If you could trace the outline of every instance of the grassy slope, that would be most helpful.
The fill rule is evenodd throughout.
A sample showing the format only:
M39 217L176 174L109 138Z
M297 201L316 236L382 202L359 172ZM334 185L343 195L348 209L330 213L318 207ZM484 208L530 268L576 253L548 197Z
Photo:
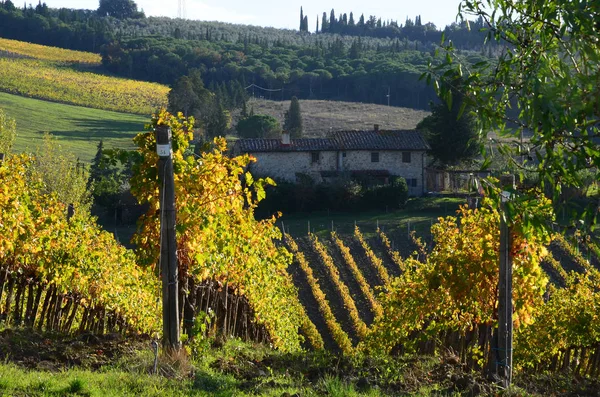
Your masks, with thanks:
M382 105L335 101L315 100L301 100L300 104L303 117L304 136L309 137L325 136L330 130L351 130L372 129L374 124L379 124L381 129L413 129L429 112L407 108L391 107ZM248 109L253 108L256 114L267 114L278 119L283 126L283 116L286 110L289 109L290 101L273 101L262 99L250 99ZM235 112L234 119L239 118L239 113Z
M55 103L12 95L0 92L0 106L9 117L16 119L18 135L15 147L15 151L35 150L44 132L50 132L60 140L63 144L83 161L90 161L95 154L97 143L103 138L106 147L133 148L132 139L136 133L143 131L144 123L148 123L149 117L94 109Z

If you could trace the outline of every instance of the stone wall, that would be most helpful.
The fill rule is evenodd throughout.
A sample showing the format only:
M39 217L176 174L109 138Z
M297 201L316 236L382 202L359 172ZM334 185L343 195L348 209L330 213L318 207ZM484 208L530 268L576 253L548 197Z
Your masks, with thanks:
M409 194L415 196L421 195L425 192L424 181L424 152L412 151L410 163L403 163L402 152L398 151L379 151L379 162L372 162L371 151L347 151L344 157L341 152L333 151L319 151L319 160L316 164L312 162L312 152L291 152L263 152L251 153L258 160L251 164L250 171L257 176L262 177L268 176L277 180L286 180L295 183L297 172L309 175L317 182L322 181L320 171L348 171L385 170L394 175L405 177L409 186ZM341 170L338 166L338 156L341 156Z
M372 162L372 158L371 154L375 151L347 151L345 157L342 156L343 170L348 171L373 170L387 170L390 174L402 177L406 179L409 186L409 194L415 196L421 195L425 192L424 187L424 177L423 179L424 165L426 160L423 152L414 151L410 153L410 163L403 163L403 155L401 151L379 151L379 162ZM416 186L411 186L410 179L415 179Z
M292 182L296 182L296 174L301 173L309 175L317 182L321 181L320 171L334 171L338 169L336 163L337 155L335 151L330 151L314 152L319 154L319 161L315 163L312 162L312 152L291 152L265 152L251 153L258 160L254 163L252 163L250 169L252 173L263 177L268 176L274 179L285 180Z

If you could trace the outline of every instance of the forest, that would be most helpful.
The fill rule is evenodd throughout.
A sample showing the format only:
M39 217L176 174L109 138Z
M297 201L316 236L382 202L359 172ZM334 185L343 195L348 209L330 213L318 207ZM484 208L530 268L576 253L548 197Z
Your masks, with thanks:
M105 71L124 77L172 85L192 69L199 69L206 86L211 87L236 81L245 87L255 84L254 95L272 99L288 100L293 96L303 99L321 99L354 101L426 109L437 98L433 89L419 79L430 63L437 63L436 50L442 38L451 39L468 63L474 64L497 54L500 48L491 42L483 47L483 22L454 24L442 30L429 23L422 24L419 16L400 25L393 21L382 22L381 18L359 18L356 24L343 13L336 19L333 9L327 23L316 33L307 33L305 23L299 31L234 24L151 17L147 18L136 9L125 15L88 10L53 9L40 2L37 7L18 8L7 0L0 4L0 37L59 47L100 53Z

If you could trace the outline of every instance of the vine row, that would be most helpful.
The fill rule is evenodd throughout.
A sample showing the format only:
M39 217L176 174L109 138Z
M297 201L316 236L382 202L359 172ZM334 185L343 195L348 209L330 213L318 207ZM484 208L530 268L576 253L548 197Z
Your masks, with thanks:
M382 315L382 307L377 301L370 286L359 269L349 249L338 236L336 232L332 232L331 235L332 239L340 252L347 265L350 269L358 283L363 294L366 298L376 318Z
M314 296L318 304L319 309L324 318L328 328L331 333L333 338L341 350L345 354L351 354L353 350L352 344L348 336L344 331L334 316L326 297L313 274L313 272L310 266L306 260L303 253L299 251L298 246L291 236L286 234L285 236L285 240L300 266L310 286Z
M330 277L346 308L348 310L353 327L357 333L358 337L361 339L365 337L367 332L367 327L360 317L354 301L347 286L345 284L340 278L339 272L326 249L316 236L310 233L309 237L314 249L319 255L320 259L327 269Z

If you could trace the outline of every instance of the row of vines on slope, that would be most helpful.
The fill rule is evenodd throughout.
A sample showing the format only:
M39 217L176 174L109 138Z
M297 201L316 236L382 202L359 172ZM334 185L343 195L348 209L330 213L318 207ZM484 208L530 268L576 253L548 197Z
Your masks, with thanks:
M373 292L370 286L361 271L358 267L349 249L338 236L334 231L331 235L333 242L340 252L346 264L350 269L353 275L357 281L363 294L367 300L375 317L378 317L382 315L382 309Z
M309 264L305 258L303 253L299 251L297 244L290 235L286 235L285 238L287 244L294 255L306 279L317 302L319 310L324 319L330 333L343 354L350 354L354 351L351 340L336 319L327 300L327 298L318 283Z
M9 93L40 99L99 109L138 114L150 114L159 107L166 105L169 88L160 84L137 81L75 70L66 65L47 61L24 59L4 58L0 57L0 90Z
M310 235L310 240L314 249L318 254L321 261L326 267L329 276L348 311L354 329L360 339L365 338L367 331L367 327L363 320L361 319L353 299L348 288L341 279L338 271L332 259L324 245L321 243L315 235Z

